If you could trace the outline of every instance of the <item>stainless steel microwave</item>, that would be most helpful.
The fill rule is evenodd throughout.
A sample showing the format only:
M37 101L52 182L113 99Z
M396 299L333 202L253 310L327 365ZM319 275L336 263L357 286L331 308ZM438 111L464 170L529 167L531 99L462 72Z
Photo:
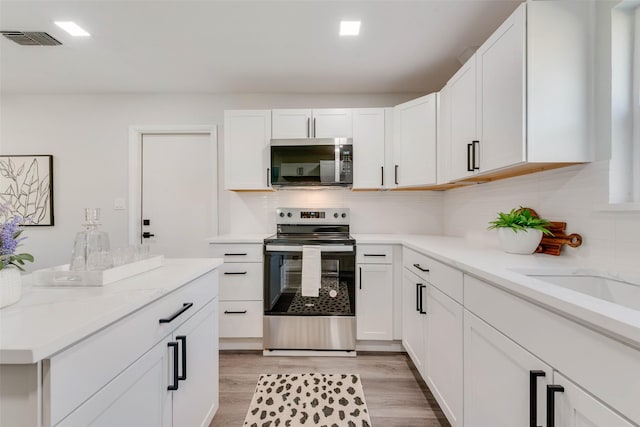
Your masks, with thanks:
M351 138L309 138L307 139L273 139L270 144L271 158L270 178L272 187L280 188L293 187L318 186L336 187L337 186L350 187L353 182L353 143Z

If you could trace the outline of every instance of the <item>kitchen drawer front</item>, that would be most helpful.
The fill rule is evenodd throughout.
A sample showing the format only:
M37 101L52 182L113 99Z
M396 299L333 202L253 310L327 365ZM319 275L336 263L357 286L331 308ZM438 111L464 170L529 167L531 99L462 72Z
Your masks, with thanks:
M640 351L582 325L475 278L465 274L464 279L465 307L576 383L636 423L640 423L640 408L637 397L640 393Z
M262 300L263 290L263 267L262 263L225 263L219 268L220 272L220 292L219 296L221 301L250 300Z
M427 256L418 253L409 249L404 249L403 254L403 263L405 267L430 283L444 293L458 302L463 303L463 273L456 269L448 266Z
M220 301L220 338L262 338L263 334L263 306L262 301Z
M218 271L212 271L94 334L43 362L43 401L45 405L43 416L54 425L99 389L110 381L156 344L169 334L217 296L218 290ZM159 319L166 319L184 309L186 303L194 304L168 323L159 323ZM99 361L100 369L96 369L96 361Z
M225 263L263 262L263 244L210 244L210 254L212 258L222 258Z
M361 264L391 264L393 260L393 246L389 245L358 245L356 252L356 263Z

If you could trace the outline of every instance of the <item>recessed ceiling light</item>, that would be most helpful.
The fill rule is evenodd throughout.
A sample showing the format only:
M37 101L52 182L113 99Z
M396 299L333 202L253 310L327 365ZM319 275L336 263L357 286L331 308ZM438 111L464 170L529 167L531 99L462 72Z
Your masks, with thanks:
M80 37L86 37L91 35L85 30L72 21L55 21L55 24L66 31L68 33L73 36Z
M355 36L359 35L361 22L359 21L340 21L340 36Z

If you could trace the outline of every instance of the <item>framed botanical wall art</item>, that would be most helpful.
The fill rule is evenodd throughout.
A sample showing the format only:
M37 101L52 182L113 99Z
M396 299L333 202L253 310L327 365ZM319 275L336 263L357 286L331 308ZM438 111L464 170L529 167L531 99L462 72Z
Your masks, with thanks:
M9 208L5 214L9 218L0 218L6 220L14 216L19 216L26 219L24 226L54 226L53 199L53 155L0 155L0 202L8 204Z

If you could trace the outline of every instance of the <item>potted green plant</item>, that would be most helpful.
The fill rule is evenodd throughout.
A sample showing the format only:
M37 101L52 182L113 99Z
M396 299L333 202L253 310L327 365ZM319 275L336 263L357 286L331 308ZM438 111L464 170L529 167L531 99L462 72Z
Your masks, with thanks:
M503 249L506 253L523 254L531 254L536 250L542 238L542 234L549 235L553 235L548 228L550 224L548 220L540 218L533 212L529 209L520 207L519 209L511 209L510 213L499 212L497 218L489 223L488 230L497 229L498 238Z

